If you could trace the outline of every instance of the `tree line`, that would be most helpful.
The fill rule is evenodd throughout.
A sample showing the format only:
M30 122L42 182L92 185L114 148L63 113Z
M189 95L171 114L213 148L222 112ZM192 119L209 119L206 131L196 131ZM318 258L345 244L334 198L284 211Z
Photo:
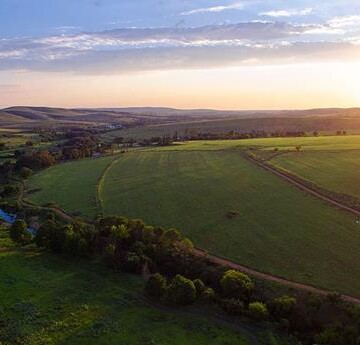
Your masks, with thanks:
M360 307L343 302L338 294L332 293L325 297L296 292L279 295L263 282L255 280L241 272L214 264L204 256L200 256L194 251L192 242L177 229L167 229L146 225L142 220L119 217L103 217L93 224L88 224L79 219L69 224L60 223L51 214L41 225L35 237L27 232L27 224L22 220L16 221L10 229L11 238L21 244L35 243L39 248L46 248L57 254L65 253L76 256L89 257L100 257L114 270L146 275L148 279L144 291L148 298L177 307L195 303L206 304L227 314L266 324L301 340L303 344L358 345L360 341Z

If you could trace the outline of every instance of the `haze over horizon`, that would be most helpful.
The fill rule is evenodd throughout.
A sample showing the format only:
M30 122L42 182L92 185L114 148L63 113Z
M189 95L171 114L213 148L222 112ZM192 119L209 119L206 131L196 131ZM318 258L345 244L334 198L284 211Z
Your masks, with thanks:
M35 0L2 0L0 6L0 108L16 105L70 107L99 107L162 106L187 109L197 108L262 110L326 108L331 107L358 107L360 103L360 2L349 1L313 1L305 0L283 1L268 1L150 0L143 1L89 0Z

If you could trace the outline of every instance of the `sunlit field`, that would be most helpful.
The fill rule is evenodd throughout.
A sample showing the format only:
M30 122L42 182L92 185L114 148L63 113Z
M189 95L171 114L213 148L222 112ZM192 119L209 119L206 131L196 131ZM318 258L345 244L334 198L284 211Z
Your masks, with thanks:
M274 147L284 150L294 150L294 146L301 145L303 152L316 152L329 145L338 150L359 147L360 137L338 137L265 139L230 141L191 142L168 147L139 150L112 157L63 164L44 171L30 179L29 188L40 187L40 191L29 196L32 201L43 203L49 200L70 211L80 210L82 215L95 217L101 213L108 215L115 214L144 219L147 223L167 227L177 227L191 238L199 247L257 269L299 281L359 296L360 270L352 263L360 259L360 230L355 217L337 209L290 185L286 182L242 158L239 151L250 146L271 152ZM56 188L57 192L53 192L50 188ZM93 203L98 198L99 204Z

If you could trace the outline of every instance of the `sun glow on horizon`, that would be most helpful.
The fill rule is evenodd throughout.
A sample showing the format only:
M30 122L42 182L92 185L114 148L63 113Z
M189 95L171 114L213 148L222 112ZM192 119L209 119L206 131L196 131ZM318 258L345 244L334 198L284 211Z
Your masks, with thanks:
M15 73L17 88L8 92L4 89L1 106L20 105L43 105L65 107L110 107L133 106L167 106L181 108L251 109L290 109L328 107L354 107L360 105L360 63L319 63L311 64L254 66L229 67L225 68L151 71L118 75L81 75L69 73L52 73L19 71Z

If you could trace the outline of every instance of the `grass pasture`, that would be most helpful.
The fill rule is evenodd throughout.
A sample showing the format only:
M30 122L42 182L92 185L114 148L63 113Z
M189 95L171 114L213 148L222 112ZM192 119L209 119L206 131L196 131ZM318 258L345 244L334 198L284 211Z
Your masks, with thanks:
M205 317L198 307L177 311L166 308L155 307L144 300L143 293L144 282L138 276L121 273L114 273L99 262L62 257L31 250L24 251L11 248L6 252L3 247L0 256L0 288L1 312L0 343L6 345L18 344L23 345L97 345L140 344L177 345L189 344L200 345L221 345L228 344L251 345L265 345L270 343L276 345L286 345L282 340L276 340L269 331L239 324L236 328L232 325L225 322L220 323L211 317Z
M95 216L94 200L98 189L103 213L115 214L144 219L147 223L167 227L176 227L185 233L200 247L256 269L295 280L359 296L360 286L360 268L352 263L360 261L360 230L355 217L338 210L290 185L279 178L261 169L242 158L237 150L250 146L271 151L275 146L287 150L300 142L305 152L316 152L315 148L325 147L330 144L334 147L356 147L360 141L360 137L291 138L227 141L193 142L169 147L138 150L121 155L119 159L112 157L72 162L56 166L32 177L29 188L42 188L40 192L29 195L32 201L42 203L53 201L70 211L80 210L83 215ZM95 187L101 177L101 188ZM229 217L229 211L235 211L235 216Z
M95 159L91 158L77 161L69 162L54 166L37 174L32 176L29 180L29 189L33 190L40 189L40 190L29 195L29 199L36 204L42 205L51 202L70 212L77 213L84 217L93 217L97 215L98 211L97 187L103 173L111 162L119 157L117 156L108 156Z
M298 175L326 189L333 191L350 195L360 199L360 149L358 150L336 150L330 151L326 150L306 151L297 153L293 152L278 156L270 160L271 163Z

